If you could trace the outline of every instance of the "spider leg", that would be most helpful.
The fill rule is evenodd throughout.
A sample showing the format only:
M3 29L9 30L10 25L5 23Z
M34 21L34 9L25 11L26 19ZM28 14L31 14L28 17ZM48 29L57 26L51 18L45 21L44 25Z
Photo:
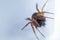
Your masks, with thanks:
M29 22L20 30L23 30L26 26L27 28L28 24L32 23L30 22Z
M40 11L38 8L38 4L36 2L36 9L39 13Z
M42 12L40 13L46 13L53 14L55 13L46 12ZM53 19L55 18L47 17L43 16L46 18Z
M49 17L45 17L45 18L54 19L54 18Z
M42 9L41 17L42 16L44 16L43 10L48 0L43 4Z
M54 14L54 13L43 11L45 12L40 12L43 13Z
M32 20L36 23L35 26L37 25L40 26L36 20L34 19Z
M48 0L44 3L44 4L42 8L42 12L45 6L48 1Z
M39 33L44 37L45 37L40 31L38 28L36 28Z
M38 37L33 26L31 22L31 24L32 28L35 35L37 39L38 40L40 39Z
M36 24L35 26L36 28L39 32L39 34L40 32L42 36L45 37L39 30L40 29L37 29L36 25L41 26L35 21L37 20L33 19ZM34 30L33 24L31 22L31 25L35 34L36 34Z

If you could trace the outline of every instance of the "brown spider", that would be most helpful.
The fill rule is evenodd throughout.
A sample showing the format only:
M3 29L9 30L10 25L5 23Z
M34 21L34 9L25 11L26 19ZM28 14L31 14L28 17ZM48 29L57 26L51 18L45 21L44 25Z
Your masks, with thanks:
M38 27L46 26L45 25L46 18L48 18L52 19L54 18L46 17L45 18L44 13L47 13L54 14L49 12L44 12L43 9L45 6L47 2L47 0L45 4L44 4L42 8L42 13L38 8L38 4L36 2L36 10L38 11L33 14L31 19L29 18L25 19L30 21L21 29L23 30L26 26L27 28L28 24L31 24L31 26L35 35L38 40L40 39L37 37L34 27L35 28L39 31L39 34L40 32L42 36L45 37L39 30Z

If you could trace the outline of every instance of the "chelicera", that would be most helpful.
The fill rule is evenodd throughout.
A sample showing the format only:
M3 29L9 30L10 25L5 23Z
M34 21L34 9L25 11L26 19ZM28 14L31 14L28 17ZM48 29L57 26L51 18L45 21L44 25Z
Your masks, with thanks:
M54 18L46 17L44 15L44 13L54 14L49 12L43 11L43 10L47 2L48 1L46 1L43 6L41 12L38 8L38 4L36 2L36 8L37 12L33 13L31 18L29 18L25 19L30 21L21 29L23 30L26 26L27 28L28 24L31 24L31 26L35 35L38 40L39 40L38 36L36 35L35 28L36 28L40 34L44 37L45 37L40 31L38 28L43 27L41 26L45 26L46 18L48 18L52 19Z

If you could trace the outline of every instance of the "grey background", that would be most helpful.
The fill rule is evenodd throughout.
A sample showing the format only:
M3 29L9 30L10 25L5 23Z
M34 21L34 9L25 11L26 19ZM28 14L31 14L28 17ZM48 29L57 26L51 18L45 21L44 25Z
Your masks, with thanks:
M0 0L0 40L37 40L34 34L30 25L26 27L22 32L21 29L28 21L24 20L28 17L32 18L31 17L34 12L36 12L35 5L36 7L36 1L38 4L38 6L41 11L41 9L42 7L45 2L45 0ZM46 36L47 39L54 31L54 20L49 19L45 19L47 20L46 23L46 27L42 27L38 29ZM44 11L46 11L54 13L54 0L48 0L47 4L44 9ZM37 34L40 40L44 40L46 39L42 37L41 34L38 33L40 32L36 31ZM45 16L54 17L54 15L49 14L45 14Z

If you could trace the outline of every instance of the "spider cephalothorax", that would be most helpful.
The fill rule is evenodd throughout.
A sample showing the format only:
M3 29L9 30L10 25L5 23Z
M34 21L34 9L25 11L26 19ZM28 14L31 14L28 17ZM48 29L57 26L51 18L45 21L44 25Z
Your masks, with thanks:
M40 13L36 13L36 11L32 16L32 20L34 18L36 21L40 26L41 28L41 26L45 26L45 22L46 20L44 16L40 16L42 15ZM37 27L38 27L38 26L37 25Z
M45 37L40 31L38 28L39 27L45 26L45 24L46 18L48 18L52 19L54 18L46 17L44 15L44 13L47 13L54 14L49 12L43 11L43 9L45 6L47 2L46 0L46 2L43 6L42 8L42 12L38 9L38 5L36 3L36 8L37 12L33 13L31 18L29 18L25 19L30 21L22 28L22 30L27 26L29 25L27 24L31 24L31 26L35 35L38 40L40 39L37 37L34 27L35 28L39 31L39 34L40 32L42 36Z

